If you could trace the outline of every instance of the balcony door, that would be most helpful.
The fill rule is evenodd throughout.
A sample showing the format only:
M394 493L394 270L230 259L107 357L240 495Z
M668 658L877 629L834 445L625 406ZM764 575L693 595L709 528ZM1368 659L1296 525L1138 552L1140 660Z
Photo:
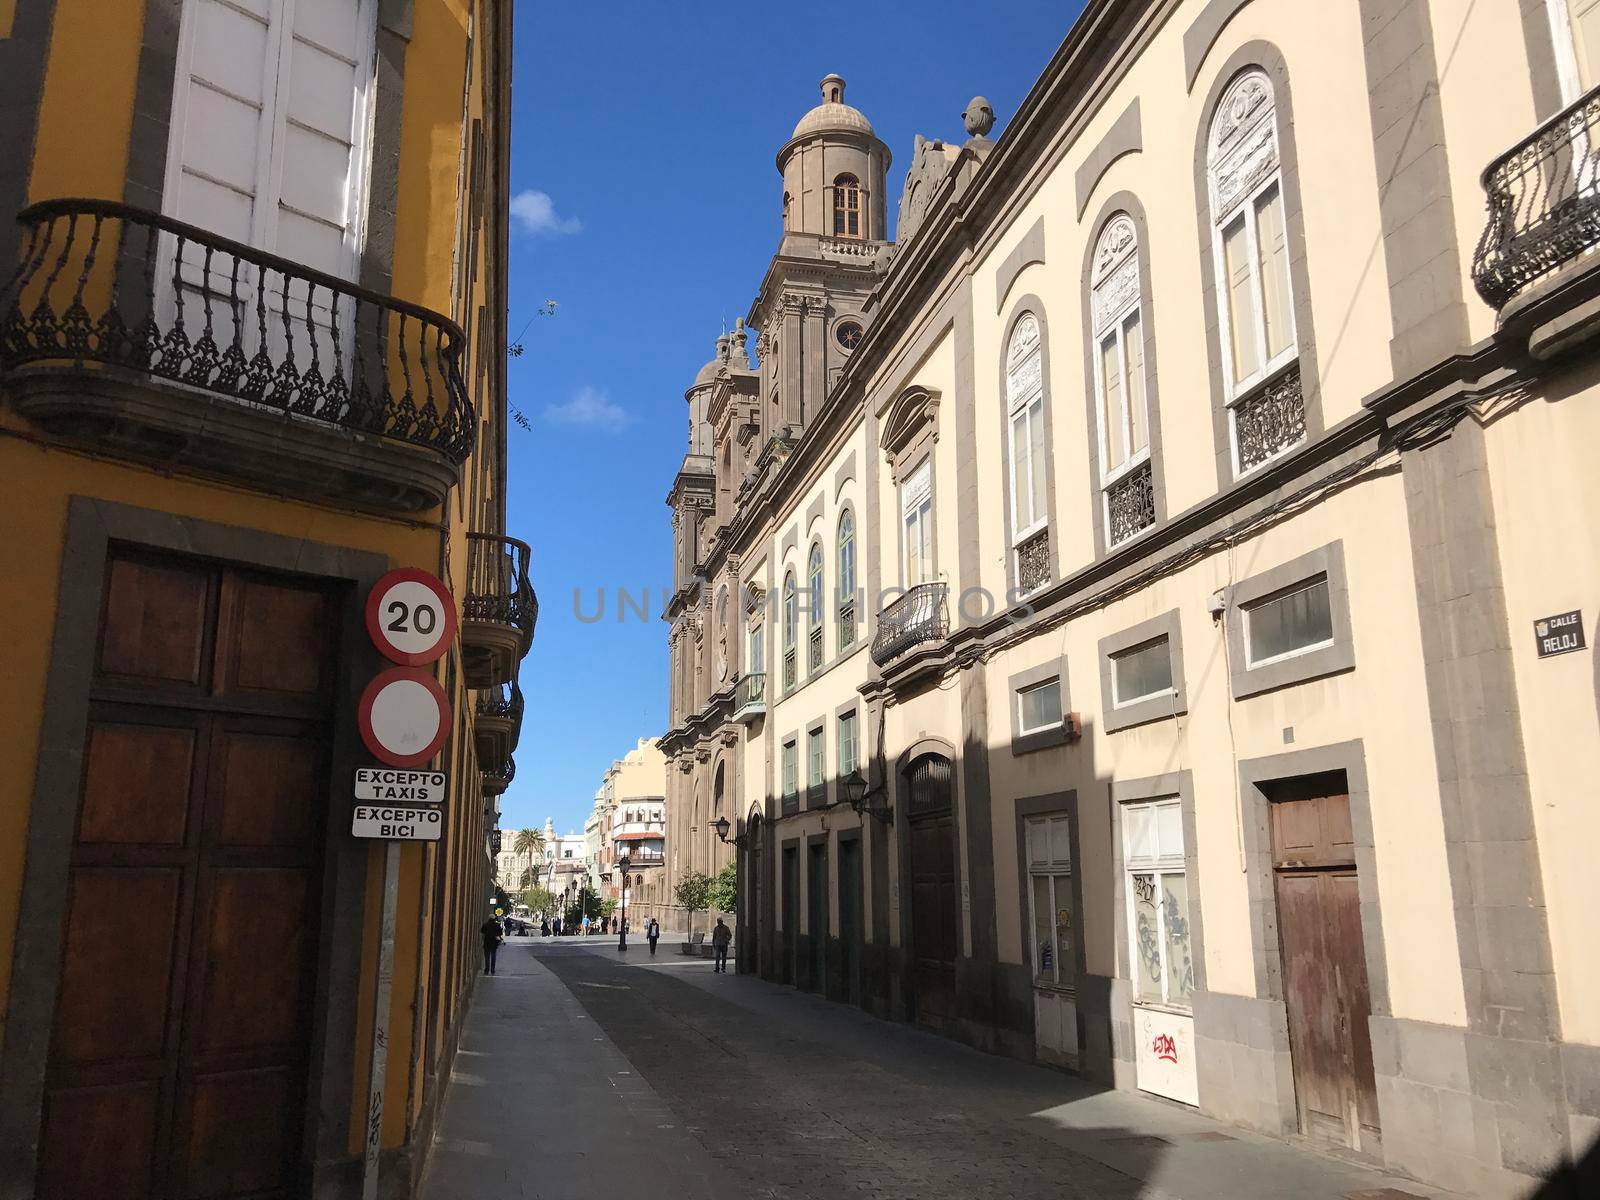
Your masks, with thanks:
M1549 6L1558 77L1564 105L1573 103L1586 91L1600 83L1600 0L1545 0Z
M162 206L165 215L352 282L358 276L370 167L377 0L184 0ZM181 294L190 339L199 338L209 292L215 340L225 348L234 333L228 304L234 302L246 355L253 354L263 340L277 363L291 344L302 370L310 361L306 285L269 273L263 281L253 268L185 244L180 271L172 271L176 240L163 245L158 298L163 326L168 328ZM309 325L315 330L323 375L332 375L331 329L337 321L348 344L354 315L347 307L335 315L331 296L323 289L311 292Z
M916 1020L933 1028L942 1028L954 1019L956 995L955 977L960 935L956 869L956 843L952 761L930 754L916 760L907 771L909 843L909 874L911 881L911 941L913 953Z

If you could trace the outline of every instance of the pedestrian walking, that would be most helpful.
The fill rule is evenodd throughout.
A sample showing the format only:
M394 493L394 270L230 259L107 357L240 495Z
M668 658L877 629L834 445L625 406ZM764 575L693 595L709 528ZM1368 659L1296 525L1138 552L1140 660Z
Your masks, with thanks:
M584 914L581 921L582 929L582 936L588 937L590 930L590 919L588 915Z
M656 953L657 945L660 935L660 930L659 923L652 917L647 925L647 936L650 953L653 957Z
M715 973L726 973L726 967L728 948L732 939L732 931L724 922L720 916L712 933L712 942L715 959Z
M548 918L541 919L541 937L546 938L550 937L550 924Z
M558 915L553 920L553 930L554 934L558 939L561 935L562 918Z
M484 974L493 976L496 972L496 960L499 947L504 942L504 927L498 917L491 915L480 928L484 957Z

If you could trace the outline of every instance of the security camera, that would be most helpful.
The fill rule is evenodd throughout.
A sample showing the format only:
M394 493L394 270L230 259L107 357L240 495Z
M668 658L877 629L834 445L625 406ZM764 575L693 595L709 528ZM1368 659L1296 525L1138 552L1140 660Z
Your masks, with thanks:
M1207 603L1207 609L1215 621L1223 616L1227 606L1225 595L1222 590L1218 590L1209 597Z

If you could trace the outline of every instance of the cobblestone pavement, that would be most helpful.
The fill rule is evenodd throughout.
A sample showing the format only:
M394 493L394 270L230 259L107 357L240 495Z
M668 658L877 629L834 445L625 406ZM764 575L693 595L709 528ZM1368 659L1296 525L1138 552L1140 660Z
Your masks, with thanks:
M1366 1168L1219 1125L1189 1110L1134 1094L1098 1090L1067 1074L986 1055L908 1026L875 1020L854 1009L747 977L712 974L710 964L663 948L654 960L639 946L622 957L610 946L511 942L501 954L501 976L480 991L462 1043L477 1050L473 1023L492 994L500 1030L510 1034L506 969L526 978L527 1045L546 1047L515 1068L534 1092L567 1090L569 1102L513 1117L500 1140L514 1142L513 1125L526 1122L569 1152L553 1163L521 1143L502 1151L491 1136L476 1150L460 1152L459 1065L446 1106L424 1200L510 1196L575 1197L586 1180L627 1193L637 1177L652 1198L731 1196L793 1200L844 1197L926 1200L1014 1197L1138 1197L1144 1200L1335 1200L1439 1195ZM573 1158L565 1131L568 1122L603 1127L609 1135ZM584 1087L580 1062L586 1058L603 1088ZM486 1059L476 1057L470 1071L488 1077ZM522 1114L520 1100L500 1111Z
M940 1037L746 976L711 973L709 964L677 955L621 955L595 947L535 946L532 960L552 971L695 1141L747 1197L878 1197L911 1200L989 1197L1141 1197L1145 1200L1341 1199L1350 1195L1438 1195L1356 1165L1224 1127L1187 1109L1133 1094L1101 1091L1070 1075L980 1053Z

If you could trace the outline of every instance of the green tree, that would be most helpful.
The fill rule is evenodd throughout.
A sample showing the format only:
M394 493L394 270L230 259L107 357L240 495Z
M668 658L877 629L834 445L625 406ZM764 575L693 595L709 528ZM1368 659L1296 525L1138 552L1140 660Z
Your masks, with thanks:
M523 886L524 890L533 888L538 880L535 870L535 859L542 855L545 847L543 833L534 827L519 831L513 845L513 853L527 856L527 867L523 876Z
M525 886L521 894L522 901L534 914L554 915L556 908L556 897L545 888L535 885Z
M707 909L712 881L710 877L698 871L689 871L675 885L674 896L678 904L689 911L689 933L692 939L694 919L694 913Z
M737 912L737 863L729 862L712 881L708 893L709 906L724 913L733 914Z

